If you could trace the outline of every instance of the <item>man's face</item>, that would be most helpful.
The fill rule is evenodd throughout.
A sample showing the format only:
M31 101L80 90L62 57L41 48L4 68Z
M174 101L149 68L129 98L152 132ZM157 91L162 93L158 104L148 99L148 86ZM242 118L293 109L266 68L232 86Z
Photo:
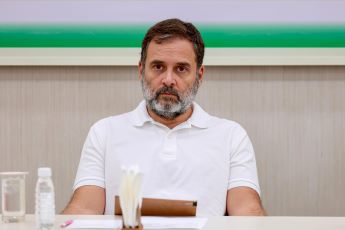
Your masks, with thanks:
M145 64L141 63L139 65L139 70L144 97L148 106L153 112L162 117L168 119L173 119L187 111L190 107L195 97L201 80L203 76L204 68L203 66L197 69L196 58L192 43L185 39L173 38L158 45L154 40L150 42L147 50L147 54Z

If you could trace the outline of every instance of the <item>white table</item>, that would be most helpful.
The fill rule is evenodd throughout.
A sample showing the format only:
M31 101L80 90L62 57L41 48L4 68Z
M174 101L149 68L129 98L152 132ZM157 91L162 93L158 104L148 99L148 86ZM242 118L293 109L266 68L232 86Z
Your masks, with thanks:
M203 229L206 230L256 230L339 230L345 230L345 217L213 217L208 219L208 221ZM22 223L11 223L7 224L0 222L0 230L36 230L35 225L35 219L34 215L26 215L26 221ZM119 217L104 215L105 216L73 215L57 215L56 220L55 229L60 229L60 224L65 221L71 219L113 219Z
M214 217L209 219L205 226L202 230L209 230L213 229L222 230L228 229L226 230L336 230L345 229L345 217Z

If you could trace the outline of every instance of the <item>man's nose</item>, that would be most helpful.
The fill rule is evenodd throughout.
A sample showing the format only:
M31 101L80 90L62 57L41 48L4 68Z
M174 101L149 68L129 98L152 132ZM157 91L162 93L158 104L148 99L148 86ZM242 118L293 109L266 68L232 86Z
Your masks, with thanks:
M162 81L163 84L167 86L172 86L176 85L176 78L175 73L171 70L167 70L164 75Z

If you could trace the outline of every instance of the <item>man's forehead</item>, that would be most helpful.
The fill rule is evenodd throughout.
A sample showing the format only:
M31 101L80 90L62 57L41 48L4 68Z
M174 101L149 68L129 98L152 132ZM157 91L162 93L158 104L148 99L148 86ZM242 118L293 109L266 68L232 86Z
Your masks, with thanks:
M177 36L165 35L167 36L161 35L163 36L158 36L154 37L150 42L149 41L148 48L153 44L160 45L175 44L173 43L183 42L187 43L191 45L191 47L194 47L193 43L189 40L186 38L181 37Z
M147 57L146 61L150 61L150 62L154 61L156 62L161 61L161 62L165 61L160 59L162 58L168 58L173 56L174 55L178 55L179 57L185 59L180 61L182 65L182 63L194 64L189 61L192 58L196 65L196 56L194 48L193 43L187 39L178 37L168 37L170 38L163 40L165 41L158 41L158 42L154 39L148 44L147 53ZM150 59L152 60L147 60Z
M191 66L191 63L186 61L179 61L175 63L176 65L183 66ZM151 59L149 64L164 64L164 61L162 60L157 59L153 59L152 61Z

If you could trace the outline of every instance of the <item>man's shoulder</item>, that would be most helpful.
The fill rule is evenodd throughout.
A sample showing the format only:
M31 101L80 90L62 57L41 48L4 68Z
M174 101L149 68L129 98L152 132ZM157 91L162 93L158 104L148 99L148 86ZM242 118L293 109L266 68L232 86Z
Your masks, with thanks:
M241 124L236 121L225 118L209 115L209 120L208 122L210 127L215 131L221 133L225 135L236 136L246 136L247 134L246 130L245 130Z
M209 115L209 119L210 125L215 126L224 126L226 128L241 128L242 126L237 122L233 120L226 118L216 116L212 115Z
M220 117L213 115L208 112L205 111L201 106L196 103L194 103L196 111L196 115L193 121L197 121L200 124L204 125L204 126L218 131L222 131L229 132L229 131L233 132L245 132L245 131L241 125L237 122L231 119Z

